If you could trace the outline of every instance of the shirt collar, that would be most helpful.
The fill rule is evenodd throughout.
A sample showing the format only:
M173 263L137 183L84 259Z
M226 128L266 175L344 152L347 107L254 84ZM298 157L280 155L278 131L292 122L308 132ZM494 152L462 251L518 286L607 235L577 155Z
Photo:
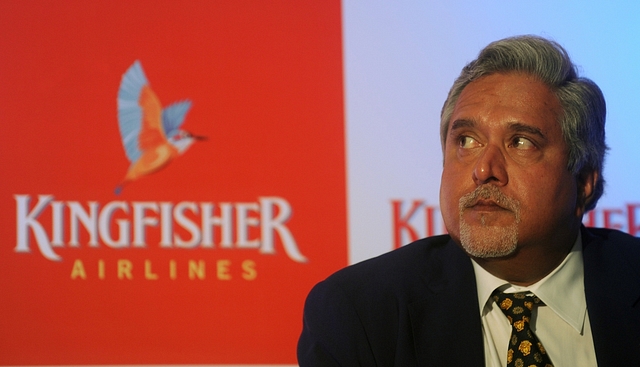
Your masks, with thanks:
M487 305L493 292L496 288L506 286L503 290L507 292L531 291L561 318L574 328L578 332L582 334L586 315L586 300L584 290L584 271L582 253L582 244L581 233L579 232L576 242L561 264L545 277L539 281L527 287L516 286L494 276L472 260L476 279L478 296L480 307L480 315L485 316L489 309Z

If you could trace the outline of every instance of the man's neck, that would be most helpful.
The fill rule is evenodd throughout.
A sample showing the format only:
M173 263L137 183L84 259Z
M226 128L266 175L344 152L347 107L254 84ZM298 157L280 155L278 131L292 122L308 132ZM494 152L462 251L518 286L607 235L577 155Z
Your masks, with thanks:
M576 239L575 235L571 240L567 239L560 244L556 244L552 246L546 244L540 245L523 245L513 254L507 257L495 258L473 258L480 266L493 275L512 284L520 286L528 286L537 282L552 272L555 268L561 264L570 251Z

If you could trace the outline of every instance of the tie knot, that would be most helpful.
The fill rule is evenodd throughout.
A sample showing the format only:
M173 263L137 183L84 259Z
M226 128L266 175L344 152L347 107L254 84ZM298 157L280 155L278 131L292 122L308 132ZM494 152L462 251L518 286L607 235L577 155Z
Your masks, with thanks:
M533 294L529 292L507 293L495 291L493 295L493 298L501 310L507 317L511 325L513 325L515 321L520 321L529 322L534 305L542 304L539 298Z

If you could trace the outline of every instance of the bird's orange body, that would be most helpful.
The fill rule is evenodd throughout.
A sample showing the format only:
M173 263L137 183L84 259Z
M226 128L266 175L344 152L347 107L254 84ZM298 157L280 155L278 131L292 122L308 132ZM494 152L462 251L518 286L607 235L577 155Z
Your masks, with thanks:
M169 143L163 130L161 123L161 115L162 107L160 102L153 90L147 85L142 88L139 100L139 104L143 112L142 121L142 128L138 140L142 155L137 161L132 163L128 170L123 183L135 180L142 176L155 172L167 165L173 159L179 155L178 150Z
M149 85L140 62L136 61L123 76L118 95L118 120L123 144L128 158L131 164L123 180L116 189L116 193L120 193L125 184L159 170L167 165L190 146L194 140L203 140L205 137L198 137L179 129L191 105L191 101L185 100L174 103L163 109L159 99Z

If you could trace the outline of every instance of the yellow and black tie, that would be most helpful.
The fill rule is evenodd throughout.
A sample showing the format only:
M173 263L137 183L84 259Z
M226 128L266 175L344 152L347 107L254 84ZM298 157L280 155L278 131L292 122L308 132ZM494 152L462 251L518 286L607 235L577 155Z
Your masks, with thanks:
M531 329L530 322L533 306L541 303L540 299L530 292L510 293L506 293L495 291L493 297L499 307L507 317L512 327L512 330L507 357L507 367L553 367L552 363L543 346Z

